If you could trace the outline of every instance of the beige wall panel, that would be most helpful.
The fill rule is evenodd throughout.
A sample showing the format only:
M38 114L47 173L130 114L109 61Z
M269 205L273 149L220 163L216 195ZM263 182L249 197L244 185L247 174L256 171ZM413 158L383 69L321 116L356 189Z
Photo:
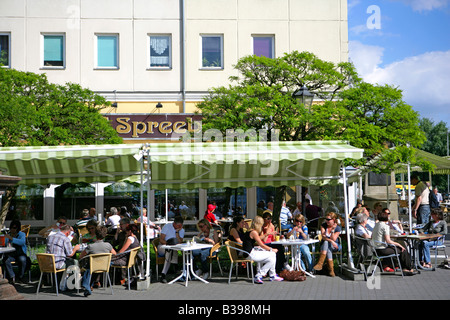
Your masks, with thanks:
M212 87L227 85L229 76L237 74L233 70L232 65L236 63L237 59L237 25L236 21L212 20L207 22L198 21L189 21L187 26L186 57L186 68L187 72L186 85L186 91L205 91ZM224 68L217 70L215 69L209 70L201 68L201 34L223 35L224 59Z
M0 17L21 17L25 16L25 12L26 5L25 7L26 0L1 0L0 3Z
M78 0L27 0L26 5L26 13L29 18L68 18L79 17L80 11L80 1Z
M281 57L285 52L289 52L290 45L289 42L289 21L274 21L240 20L238 23L238 56L241 57L253 54L253 36L258 35L265 35L274 36L275 42L275 57Z
M50 19L30 18L27 21L26 54L26 62L27 70L36 73L45 73L49 81L53 83L64 84L67 82L73 82L78 83L80 80L79 65L80 51L79 44L80 42L78 29L67 29L68 19L58 19L54 18ZM43 45L42 34L63 34L65 37L65 68L47 68L43 67Z
M11 54L10 59L10 66L15 69L26 71L26 50L24 50L26 44L25 41L26 38L25 33L25 22L23 19L11 18L0 18L0 33L10 33L10 50Z
M179 19L180 15L180 0L134 0L134 15L135 19Z
M139 20L134 22L135 32L134 31L135 46L134 55L135 59L134 72L135 77L134 82L134 91L180 91L180 49L179 24L179 20ZM155 69L149 68L149 34L162 35L171 35L171 48L172 56L170 69Z
M237 0L185 0L186 6L186 16L188 20L196 20L194 19L202 20L206 19L229 20L234 20L238 18L237 11Z
M341 62L341 47L342 45L340 28L341 26L340 22L336 21L299 21L297 22L291 21L291 32L290 39L302 39L302 41L291 41L291 50L306 51L314 53L321 59L336 62Z
M80 0L81 6L81 18L92 18L97 19L101 18L106 19L131 19L133 16L133 0Z
M81 85L95 91L133 91L133 59L133 37L132 26L133 24L131 20L122 20L106 21L102 19L90 19L86 20L82 20L81 31L82 42L81 49ZM119 69L115 70L103 70L95 68L97 59L95 55L96 38L96 34L119 34Z
M289 17L289 0L238 0L238 18L242 20L248 19L267 20L287 20Z
M321 21L326 20L341 20L341 0L336 0L332 1L326 0L290 0L290 20L317 20Z

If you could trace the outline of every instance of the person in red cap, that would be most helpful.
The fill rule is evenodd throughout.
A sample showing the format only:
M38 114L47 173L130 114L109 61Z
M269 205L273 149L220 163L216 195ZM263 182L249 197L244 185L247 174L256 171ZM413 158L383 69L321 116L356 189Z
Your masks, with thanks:
M218 223L215 216L213 212L215 211L216 207L215 205L211 204L209 204L207 208L207 210L204 217L206 219L211 223L215 224L219 224Z

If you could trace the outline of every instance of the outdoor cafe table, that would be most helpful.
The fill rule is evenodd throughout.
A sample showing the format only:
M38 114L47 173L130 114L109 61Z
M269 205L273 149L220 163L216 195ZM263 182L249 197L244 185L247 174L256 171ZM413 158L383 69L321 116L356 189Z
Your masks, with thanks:
M171 250L182 251L183 257L183 272L179 276L172 280L169 284L171 284L177 281L184 276L185 278L185 286L187 287L189 279L192 276L205 283L209 282L205 280L196 275L193 269L193 253L192 255L193 250L208 248L212 248L214 246L211 244L189 243L182 243L175 245L163 245L160 247L166 250L168 249Z
M291 256L292 258L291 265L294 270L300 270L304 272L313 278L315 278L316 277L305 270L301 267L301 253L300 249L301 245L308 245L313 244L318 242L320 241L316 239L312 239L304 240L300 239L292 240L285 239L283 240L282 240L271 242L271 244L283 245L284 246L290 246L291 248Z
M392 234L391 238L400 240L404 240L407 244L410 250L411 256L416 269L420 272L419 268L423 270L434 270L431 268L425 268L420 265L419 258L419 245L421 241L426 241L435 240L443 235L439 234Z
M16 249L13 247L12 246L10 247L6 246L8 247L0 247L0 260L4 259L3 258L3 255L6 253L14 252ZM0 279L3 272L1 266L0 267Z

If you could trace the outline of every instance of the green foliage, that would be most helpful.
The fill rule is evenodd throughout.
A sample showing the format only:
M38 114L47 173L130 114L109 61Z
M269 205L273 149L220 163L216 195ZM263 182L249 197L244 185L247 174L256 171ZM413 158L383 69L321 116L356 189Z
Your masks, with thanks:
M98 111L109 104L104 98L87 89L83 89L80 85L69 83L63 86L49 83L45 74L37 74L9 69L0 68L0 146L37 145L61 145L118 143L122 141L110 124Z

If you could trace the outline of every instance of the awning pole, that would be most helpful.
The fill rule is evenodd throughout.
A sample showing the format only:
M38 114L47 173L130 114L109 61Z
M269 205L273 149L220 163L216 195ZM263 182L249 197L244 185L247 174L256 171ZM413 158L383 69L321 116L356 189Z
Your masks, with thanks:
M146 276L150 278L151 278L150 269L150 264L151 260L150 255L150 240L149 236L150 220L150 193L151 195L150 186L150 156L150 150L151 149L147 148L147 227L147 238L147 255Z
M410 165L409 161L407 165L408 183L408 202L409 220L409 232L412 233L412 216L411 197L411 186L410 169Z
M143 180L144 158L143 153L142 156L140 160L140 166L141 170L140 177L140 238L141 248L144 248L143 244L144 230L143 208ZM144 261L141 262L141 263L141 271L143 268ZM147 248L147 253L149 250L149 248ZM142 150L141 150L141 154L144 151ZM142 279L142 274L141 277Z
M344 196L344 200L345 220L346 233L347 241L348 263L348 267L350 268L354 268L353 257L352 259L351 248L350 230L349 227L349 215L348 200L348 196L346 170L344 163L343 166L343 178Z

